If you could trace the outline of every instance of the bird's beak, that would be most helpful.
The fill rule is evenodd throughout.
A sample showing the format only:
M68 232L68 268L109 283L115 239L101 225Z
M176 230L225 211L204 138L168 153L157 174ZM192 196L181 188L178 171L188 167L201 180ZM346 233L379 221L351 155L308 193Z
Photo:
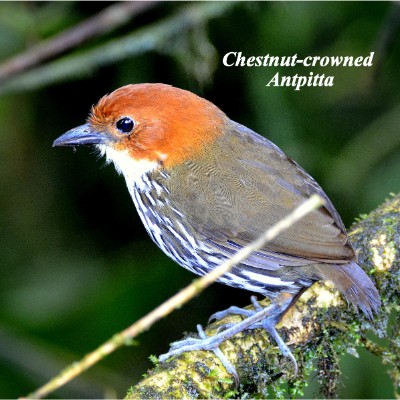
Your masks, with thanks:
M72 129L68 131L62 135L53 142L53 147L64 146L92 145L101 144L107 144L112 138L104 132L95 131L89 124L85 124L78 127Z

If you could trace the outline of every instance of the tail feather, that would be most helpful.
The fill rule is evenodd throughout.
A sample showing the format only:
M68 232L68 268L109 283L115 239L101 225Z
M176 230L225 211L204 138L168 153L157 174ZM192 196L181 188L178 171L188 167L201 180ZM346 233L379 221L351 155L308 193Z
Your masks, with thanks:
M352 261L347 264L322 264L318 265L318 272L322 279L332 281L337 288L343 293L347 301L352 304L355 308L359 308L369 319L373 319L373 314L378 312L381 302L379 294L376 288L371 280L358 264Z

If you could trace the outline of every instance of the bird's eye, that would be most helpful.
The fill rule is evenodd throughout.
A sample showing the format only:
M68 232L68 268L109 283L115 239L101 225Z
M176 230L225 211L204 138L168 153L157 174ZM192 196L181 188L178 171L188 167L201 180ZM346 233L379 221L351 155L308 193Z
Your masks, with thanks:
M132 119L128 117L124 117L124 118L119 119L116 124L116 128L121 132L126 134L131 132L133 129L135 124L133 120Z

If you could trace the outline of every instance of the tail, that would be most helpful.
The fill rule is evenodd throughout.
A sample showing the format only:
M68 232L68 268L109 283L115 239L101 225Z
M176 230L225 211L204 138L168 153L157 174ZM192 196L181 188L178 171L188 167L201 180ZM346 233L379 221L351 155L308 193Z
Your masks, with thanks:
M381 304L379 293L371 280L356 262L352 261L347 264L319 264L317 267L319 274L322 279L332 281L336 287L343 293L347 301L352 304L355 308L359 308L371 321L373 317L373 313L377 313Z

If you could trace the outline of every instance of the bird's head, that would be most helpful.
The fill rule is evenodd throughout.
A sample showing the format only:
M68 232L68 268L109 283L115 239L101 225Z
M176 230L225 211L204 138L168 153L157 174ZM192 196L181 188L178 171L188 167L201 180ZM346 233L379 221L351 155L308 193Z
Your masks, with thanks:
M118 171L124 174L146 172L159 166L171 167L193 157L198 153L206 150L208 144L228 129L229 120L223 112L210 102L190 92L163 84L136 84L122 87L100 99L97 105L93 106L86 124L73 129L67 132L54 141L53 146L63 146L96 145L109 161L113 161Z

